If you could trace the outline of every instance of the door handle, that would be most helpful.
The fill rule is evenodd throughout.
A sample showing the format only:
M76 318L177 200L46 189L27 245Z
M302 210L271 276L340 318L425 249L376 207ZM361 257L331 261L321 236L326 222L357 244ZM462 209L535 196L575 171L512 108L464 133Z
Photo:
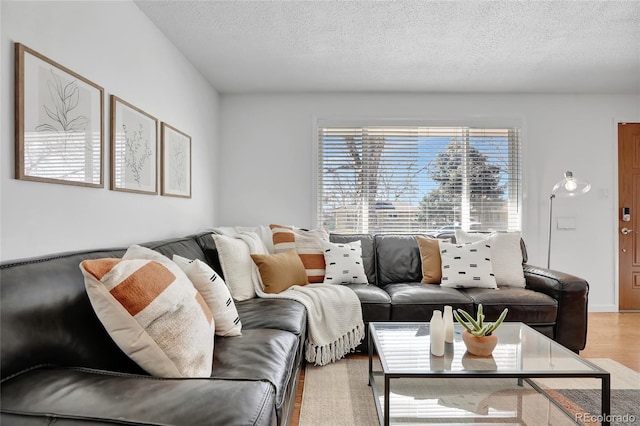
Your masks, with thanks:
M627 235L633 232L638 232L631 229L629 229L625 227L623 227L620 231L623 235Z

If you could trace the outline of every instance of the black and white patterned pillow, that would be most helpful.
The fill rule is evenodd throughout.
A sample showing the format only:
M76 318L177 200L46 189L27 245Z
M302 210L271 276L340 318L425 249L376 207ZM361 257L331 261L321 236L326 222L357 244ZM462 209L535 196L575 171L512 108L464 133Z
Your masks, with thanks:
M215 325L215 334L223 336L240 336L242 325L236 307L229 290L224 281L212 268L205 263L197 259L192 260L173 254L173 260L185 273L194 286L202 296L212 312Z
M488 241L479 241L479 242L467 244L455 244L444 242L440 242L440 251L442 262L442 275L441 286L453 288L469 288L473 287L497 289L496 279L493 272L491 258L491 247Z
M367 284L368 280L363 265L361 243L360 240L348 243L331 243L323 240L325 263L326 267L324 281L325 284L348 284L352 283L361 284Z

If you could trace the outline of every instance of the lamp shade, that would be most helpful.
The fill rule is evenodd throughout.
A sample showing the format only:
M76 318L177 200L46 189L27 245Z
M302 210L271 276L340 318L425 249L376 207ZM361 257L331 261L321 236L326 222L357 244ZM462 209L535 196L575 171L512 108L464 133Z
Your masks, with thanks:
M566 171L563 179L557 182L552 189L552 196L563 197L571 197L586 194L591 188L591 184L586 180L575 178L571 171Z

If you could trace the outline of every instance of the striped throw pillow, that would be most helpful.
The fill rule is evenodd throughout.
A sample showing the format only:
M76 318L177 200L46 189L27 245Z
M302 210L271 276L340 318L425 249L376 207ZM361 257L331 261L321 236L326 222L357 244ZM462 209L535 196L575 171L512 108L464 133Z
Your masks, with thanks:
M174 254L172 260L182 269L198 291L202 296L212 312L215 325L215 334L223 336L237 336L241 335L241 322L236 307L229 290L224 281L209 265L197 259L191 260Z
M116 344L133 360L151 375L159 377L210 377L212 369L214 338L214 325L211 311L202 297L179 267L168 259L162 260L105 258L84 261L79 265L85 279L86 290L96 314Z
M283 253L294 248L301 259L307 273L309 283L323 283L325 274L325 265L323 241L329 241L329 234L323 229L305 230L293 227L271 224L270 227L273 235L274 253Z

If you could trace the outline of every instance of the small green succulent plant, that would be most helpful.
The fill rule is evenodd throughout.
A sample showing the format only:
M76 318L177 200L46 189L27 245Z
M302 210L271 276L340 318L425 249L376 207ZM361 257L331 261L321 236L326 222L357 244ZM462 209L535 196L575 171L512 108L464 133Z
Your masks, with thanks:
M508 312L508 308L504 309L498 318L494 323L485 323L484 320L485 316L483 313L483 308L482 303L478 305L477 315L475 319L468 313L462 309L458 309L452 312L455 318L468 332L477 337L488 336L500 326L504 320Z

